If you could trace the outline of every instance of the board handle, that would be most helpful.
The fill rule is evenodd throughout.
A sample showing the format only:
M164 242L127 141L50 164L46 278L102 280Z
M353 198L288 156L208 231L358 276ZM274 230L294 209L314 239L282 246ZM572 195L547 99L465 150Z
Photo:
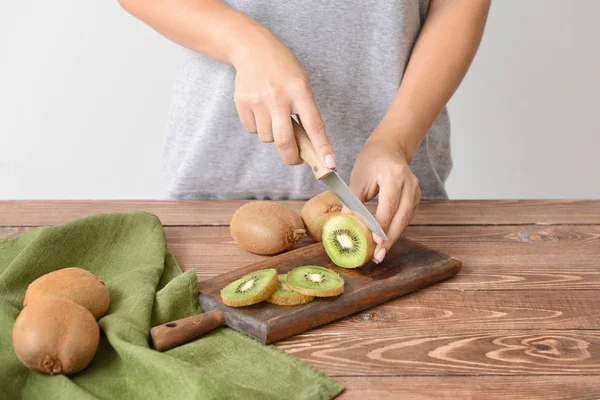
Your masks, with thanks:
M302 125L291 117L295 137L299 150L299 154L302 159L309 164L316 179L319 180L324 178L331 174L334 170L329 168L322 162Z
M223 310L211 310L211 311L170 322L153 327L150 332L150 344L152 348L161 352L165 351L195 339L225 324L225 318Z

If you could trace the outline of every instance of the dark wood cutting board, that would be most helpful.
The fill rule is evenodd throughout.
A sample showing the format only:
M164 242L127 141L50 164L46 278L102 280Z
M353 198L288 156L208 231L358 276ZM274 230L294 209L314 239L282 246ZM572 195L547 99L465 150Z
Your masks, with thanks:
M392 248L382 263L378 265L370 262L358 269L346 269L335 266L330 260L321 243L306 246L224 274L199 283L199 304L206 313L154 327L151 332L151 342L154 348L162 351L186 342L222 325L228 326L267 344L275 342L358 312L451 277L460 271L462 264L459 260L402 237ZM317 298L308 304L296 306L281 306L264 302L247 307L233 308L222 304L220 290L231 282L259 269L274 268L281 274L303 265L320 265L336 271L345 281L344 293L334 298Z

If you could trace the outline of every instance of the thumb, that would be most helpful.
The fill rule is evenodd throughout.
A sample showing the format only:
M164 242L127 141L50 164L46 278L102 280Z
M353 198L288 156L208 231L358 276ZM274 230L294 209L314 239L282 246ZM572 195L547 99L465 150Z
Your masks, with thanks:
M353 172L350 181L349 189L353 192L360 202L364 204L365 202L369 200L366 195L367 191L365 187L366 183L362 181L358 175ZM342 214L352 214L351 210L344 204L341 211Z

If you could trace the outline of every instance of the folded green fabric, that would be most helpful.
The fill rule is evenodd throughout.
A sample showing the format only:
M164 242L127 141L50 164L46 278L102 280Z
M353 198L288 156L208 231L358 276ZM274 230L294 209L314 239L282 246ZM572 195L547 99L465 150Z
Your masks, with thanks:
M340 384L298 359L272 346L266 346L229 328L221 328L197 340L162 353L149 349L148 334L151 326L201 312L197 302L197 281L193 271L182 273L173 257L166 252L166 242L160 221L153 215L142 212L96 214L59 226L38 228L13 238L0 240L0 398L81 399L135 399L331 399L344 390ZM12 346L12 329L16 318L21 309L27 285L40 276L51 271L70 266L76 266L89 270L105 281L111 296L111 305L106 316L99 321L102 333L99 349L91 364L79 374L68 376L51 376L27 369L18 360Z

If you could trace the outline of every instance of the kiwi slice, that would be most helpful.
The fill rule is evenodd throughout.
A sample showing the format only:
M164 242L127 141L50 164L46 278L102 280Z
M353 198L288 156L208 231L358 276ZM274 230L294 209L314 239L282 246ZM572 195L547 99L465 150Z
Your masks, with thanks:
M286 282L290 289L295 292L310 296L323 297L328 297L340 295L344 290L344 280L335 272L329 269L319 266L302 266L294 269L286 275Z
M278 274L278 286L276 291L266 301L270 303L279 305L288 306L293 306L298 305L305 304L313 300L315 296L310 296L295 292L290 289L286 282L286 278L287 274Z
M328 219L324 225L322 234L324 247L332 262L338 266L346 268L357 268L363 265L373 257L375 246L371 231L359 219L352 215L338 215Z
M278 285L277 272L275 269L264 269L250 273L237 280L232 282L221 290L221 295L223 303L232 307L240 307L255 304L263 301L270 297L275 291Z

